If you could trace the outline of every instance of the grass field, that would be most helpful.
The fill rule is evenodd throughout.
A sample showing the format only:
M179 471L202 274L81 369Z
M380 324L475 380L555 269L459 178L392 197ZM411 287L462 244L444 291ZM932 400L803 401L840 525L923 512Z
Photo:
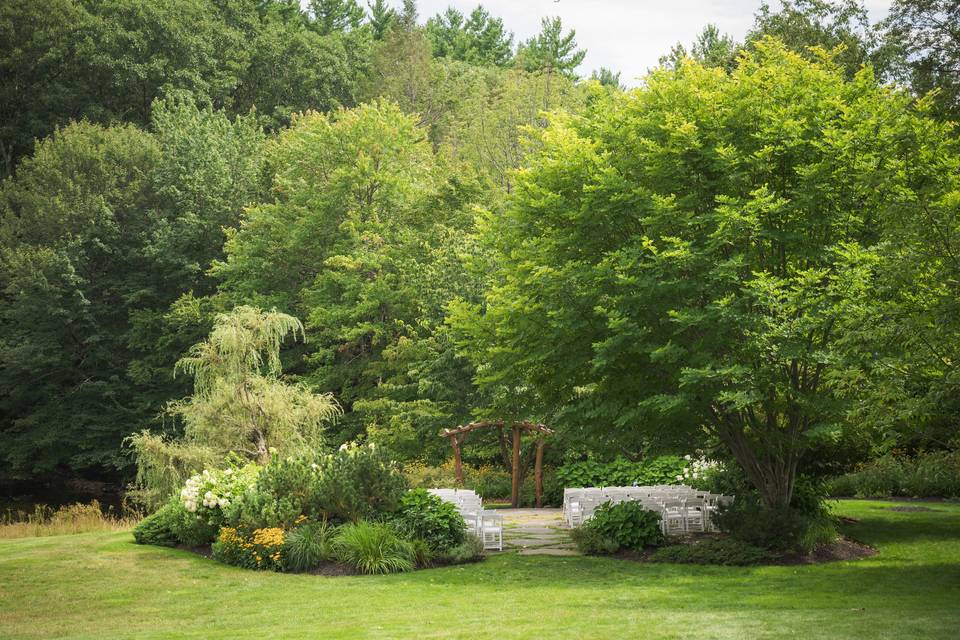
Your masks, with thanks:
M885 502L845 501L835 511L861 520L844 528L850 536L877 547L880 554L864 560L812 566L732 568L642 564L598 558L497 556L480 564L381 577L326 577L257 573L228 567L183 551L136 546L128 532L100 533L0 541L0 638L404 638L475 637L504 638L960 638L960 505L929 503L933 512L893 512Z

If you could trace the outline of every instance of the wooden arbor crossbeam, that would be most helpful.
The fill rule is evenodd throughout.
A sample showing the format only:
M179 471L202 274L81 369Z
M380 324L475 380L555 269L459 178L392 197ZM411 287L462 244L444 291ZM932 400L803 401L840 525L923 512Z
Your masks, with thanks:
M511 505L515 508L519 506L520 474L520 438L522 430L538 434L535 456L535 491L537 508L542 507L542 465L544 441L544 436L552 434L553 430L542 424L533 423L528 421L517 421L509 424L512 430L512 449L511 468L512 474ZM496 428L501 429L508 425L503 420L474 422L451 429L444 429L440 435L450 440L454 455L456 479L460 486L464 481L461 446L467 434L475 430L485 428Z

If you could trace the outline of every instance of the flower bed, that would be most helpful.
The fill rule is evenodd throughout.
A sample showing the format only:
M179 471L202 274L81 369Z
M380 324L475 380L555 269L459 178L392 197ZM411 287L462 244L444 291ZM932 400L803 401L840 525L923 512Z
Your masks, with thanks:
M178 545L210 552L217 561L253 570L308 571L331 573L388 573L451 563L473 561L482 558L482 545L465 534L463 519L445 503L421 490L409 492L397 465L382 451L372 445L343 447L332 455L275 458L263 466L250 464L219 470L206 470L189 478L177 496L134 528L137 543L169 546Z

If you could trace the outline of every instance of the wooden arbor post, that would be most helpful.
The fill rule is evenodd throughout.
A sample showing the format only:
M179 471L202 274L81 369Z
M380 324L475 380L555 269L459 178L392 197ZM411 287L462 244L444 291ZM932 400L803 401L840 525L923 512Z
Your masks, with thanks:
M511 424L512 435L511 476L511 505L515 508L519 506L520 500L520 476L521 430L535 432L538 436L535 453L535 485L536 507L540 508L542 504L542 466L544 442L544 435L553 434L552 430L541 424L536 424L524 421ZM464 476L462 460L462 445L467 433L476 429L488 427L495 428L502 430L505 425L503 421L493 422L475 422L452 429L446 429L439 435L449 439L454 452L455 474L458 485L462 486L464 482Z
M464 435L462 434L453 434L449 436L454 455L455 469L455 476L458 487L462 487L464 482L464 476L462 462L461 446Z

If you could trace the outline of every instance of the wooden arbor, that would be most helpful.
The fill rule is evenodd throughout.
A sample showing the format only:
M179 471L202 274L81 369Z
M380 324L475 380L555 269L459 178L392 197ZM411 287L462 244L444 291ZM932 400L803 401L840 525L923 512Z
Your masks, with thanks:
M535 499L537 508L542 507L542 464L544 441L543 436L552 434L553 430L542 424L537 424L525 421L510 423L512 431L512 446L511 469L512 476L511 501L511 506L515 508L519 506L520 482L520 456L521 430L539 434L536 445L534 472L535 476ZM445 429L440 436L449 439L454 453L456 481L462 486L464 480L461 447L467 434L477 429L490 428L503 429L506 425L503 420L475 422L452 429Z

